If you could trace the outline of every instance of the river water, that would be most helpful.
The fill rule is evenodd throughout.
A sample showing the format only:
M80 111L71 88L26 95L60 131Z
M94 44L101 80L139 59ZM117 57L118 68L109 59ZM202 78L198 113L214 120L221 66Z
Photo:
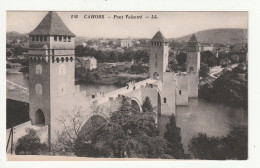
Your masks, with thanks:
M226 105L209 102L202 99L189 99L189 106L176 106L176 120L177 124L181 129L182 141L184 146L184 150L188 153L188 145L190 141L193 136L200 132L206 133L209 136L225 136L229 132L230 126L247 124L248 121L247 112L242 108L233 107ZM103 85L84 83L79 83L81 90L87 90L86 94L89 95L99 92L109 92L118 89L119 87L112 85ZM7 74L7 79L23 86L28 87L28 75L22 73L12 74ZM169 122L169 117L161 117L158 121L160 126L158 127L162 129L163 133L165 129L165 124Z

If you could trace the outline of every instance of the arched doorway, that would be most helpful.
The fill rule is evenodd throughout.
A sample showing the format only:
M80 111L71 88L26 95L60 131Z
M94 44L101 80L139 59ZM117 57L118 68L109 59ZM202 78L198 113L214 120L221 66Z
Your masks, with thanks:
M38 109L35 114L35 124L39 126L44 126L45 124L45 117L43 111L40 109Z
M154 72L153 77L153 79L159 80L160 78L158 73L156 72Z

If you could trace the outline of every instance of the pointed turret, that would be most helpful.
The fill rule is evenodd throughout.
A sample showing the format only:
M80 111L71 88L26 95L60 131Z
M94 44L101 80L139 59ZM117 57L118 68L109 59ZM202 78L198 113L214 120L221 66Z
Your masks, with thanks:
M151 40L152 41L161 42L165 42L166 40L166 39L160 31L158 31Z
M47 13L47 14L39 24L33 31L28 34L31 35L54 35L71 36L75 36L68 28L61 19L56 12L52 11L51 11Z
M198 42L197 38L196 37L194 33L189 40L189 42Z

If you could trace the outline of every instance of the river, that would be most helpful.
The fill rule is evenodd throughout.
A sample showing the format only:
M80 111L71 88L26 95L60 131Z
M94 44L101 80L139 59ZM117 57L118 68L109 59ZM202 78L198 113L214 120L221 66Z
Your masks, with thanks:
M205 133L209 136L225 136L229 132L230 126L247 124L248 120L247 113L241 108L233 107L226 105L209 102L202 99L189 99L189 106L176 106L176 121L177 125L181 128L182 141L184 146L184 150L188 153L188 145L192 137L198 133L201 132ZM84 83L78 83L82 90L86 90L88 95L99 92L109 92L115 90L120 87L112 85L103 85ZM23 86L28 87L28 80L27 75L22 73L12 74L7 74L7 79ZM161 117L158 121L160 125L159 128L165 129L165 124L170 120L165 117Z

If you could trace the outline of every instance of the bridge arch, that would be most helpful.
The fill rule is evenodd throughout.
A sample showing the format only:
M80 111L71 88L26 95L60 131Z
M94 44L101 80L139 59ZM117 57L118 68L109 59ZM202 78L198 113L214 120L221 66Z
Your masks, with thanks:
M43 111L40 109L38 109L35 114L35 124L39 126L44 126L45 124L45 117Z
M133 108L137 109L139 113L142 112L142 106L140 102L137 98L133 97L131 99L131 104Z

